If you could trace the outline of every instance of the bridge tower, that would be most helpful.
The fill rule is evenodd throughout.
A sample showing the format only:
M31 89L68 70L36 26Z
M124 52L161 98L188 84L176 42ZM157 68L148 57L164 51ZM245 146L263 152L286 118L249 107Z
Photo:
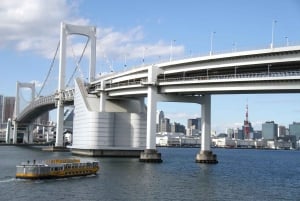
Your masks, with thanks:
M95 75L96 53L96 26L83 26L67 24L63 22L61 23L60 42L60 51L59 72L58 85L57 98L56 96L57 102L57 123L56 136L56 140L55 147L63 147L63 132L64 110L64 98L63 93L65 89L66 54L67 40L67 36L75 34L76 35L80 35L88 37L90 44L90 49L89 72L89 82L95 81Z
M35 83L23 83L17 82L16 87L16 96L15 105L14 116L14 120L13 125L14 123L13 140L13 144L16 144L17 142L17 138L18 124L16 120L15 122L16 117L19 115L20 111L20 88L27 88L31 89L31 101L34 101L35 95ZM29 133L30 135L30 131L29 129Z

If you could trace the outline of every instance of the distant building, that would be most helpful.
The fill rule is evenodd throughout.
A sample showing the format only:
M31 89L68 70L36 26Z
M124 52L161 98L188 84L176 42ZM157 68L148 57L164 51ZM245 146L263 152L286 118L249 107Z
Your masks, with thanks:
M197 118L193 119L188 119L187 126L189 128L194 127L196 129L201 130L201 118Z
M4 99L3 95L0 95L0 124L4 123L3 122L3 118L4 106Z
M157 111L156 118L156 132L161 132L161 123L165 117L164 116L164 112L162 111Z
M283 137L287 135L286 130L287 130L286 127L281 125L282 126L278 126L278 137Z
M268 121L262 124L262 137L267 140L272 140L277 139L278 135L278 124L277 124L273 121Z
M234 130L234 139L244 139L244 130L242 129L238 129L238 128Z
M184 133L185 135L185 126L179 123L173 122L175 123L171 124L171 132L174 133Z
M194 119L188 119L187 124L186 135L191 136L195 135L199 135L201 132L201 118L196 118Z
M253 134L253 139L261 139L262 137L262 131L254 131Z
M171 132L171 130L170 119L166 118L165 118L161 120L160 125L160 132Z
M296 140L299 140L300 138L300 122L293 122L293 124L290 124L289 127L289 135L293 135L296 136Z
M232 138L230 139L234 138L234 129L232 128L227 128L227 131L226 131L228 138Z
M13 119L14 113L15 101L15 97L4 97L3 106L4 104L3 118L3 123L7 123L7 122L9 118Z

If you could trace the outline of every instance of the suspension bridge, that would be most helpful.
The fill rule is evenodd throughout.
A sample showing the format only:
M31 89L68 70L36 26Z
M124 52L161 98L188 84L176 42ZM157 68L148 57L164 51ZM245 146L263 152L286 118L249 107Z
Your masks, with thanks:
M140 157L140 161L151 162L161 162L161 156L156 149L156 108L157 102L182 102L201 104L202 131L201 140L201 147L196 157L196 162L207 163L217 163L217 157L212 152L210 146L211 122L211 96L215 94L269 93L300 93L300 46L273 47L264 49L218 54L161 62L151 65L146 65L121 72L114 72L95 78L96 50L96 27L71 25L62 23L60 41L55 55L60 51L58 89L53 93L46 96L35 96L35 89L34 85L22 83L17 84L17 98L19 94L19 88L26 87L32 90L32 101L25 109L19 110L19 101L16 97L16 108L14 122L13 142L16 143L17 127L21 124L28 124L43 112L56 108L57 114L56 147L63 147L63 113L65 105L74 105L73 134L73 143L71 147L72 153L93 156L131 156ZM65 82L66 50L67 36L75 34L89 37L83 51L90 43L89 60L89 72L88 83L72 74L71 78L75 84L74 88L67 88ZM78 70L83 53L77 63L74 72ZM49 72L53 65L52 63Z

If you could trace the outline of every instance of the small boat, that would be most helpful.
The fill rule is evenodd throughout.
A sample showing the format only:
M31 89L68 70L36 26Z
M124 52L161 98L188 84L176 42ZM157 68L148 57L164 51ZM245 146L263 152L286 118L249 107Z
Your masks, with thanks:
M57 178L61 178L91 175L95 174L96 175L99 169L99 161L82 162L78 159L50 159L52 160L39 161L33 160L32 162L28 161L16 166L16 178L27 179L40 179Z

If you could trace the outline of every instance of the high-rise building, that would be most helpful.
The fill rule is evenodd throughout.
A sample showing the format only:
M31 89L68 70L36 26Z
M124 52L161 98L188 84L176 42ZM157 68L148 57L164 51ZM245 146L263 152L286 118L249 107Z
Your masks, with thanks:
M227 131L226 131L228 138L234 138L234 129L232 128L227 128Z
M273 121L268 121L262 124L262 137L265 139L269 140L273 140L277 138L278 136L278 124L277 124Z
M278 137L282 137L286 136L286 127L281 125L282 126L278 126Z
M174 133L185 133L185 126L179 123L173 122L175 123L171 124L171 132Z
M187 128L186 135L190 136L193 135L199 135L201 132L201 118L197 118L193 119L188 119L187 124Z
M164 112L162 111L157 111L156 122L156 131L158 132L162 132L161 129L161 123L164 118Z
M4 123L3 122L3 118L4 106L4 99L3 95L0 95L0 124Z
M9 118L13 119L14 113L15 101L15 97L4 97L3 106L4 104L3 118L3 122L6 123L7 123L7 122Z
M170 119L166 118L162 119L160 123L161 123L160 126L160 132L171 132L171 130Z
M196 118L194 119L188 119L187 126L188 128L192 128L193 127L195 129L201 130L201 118Z
M300 122L293 122L293 124L290 124L289 127L289 135L293 135L296 136L296 140L299 140L300 138Z

